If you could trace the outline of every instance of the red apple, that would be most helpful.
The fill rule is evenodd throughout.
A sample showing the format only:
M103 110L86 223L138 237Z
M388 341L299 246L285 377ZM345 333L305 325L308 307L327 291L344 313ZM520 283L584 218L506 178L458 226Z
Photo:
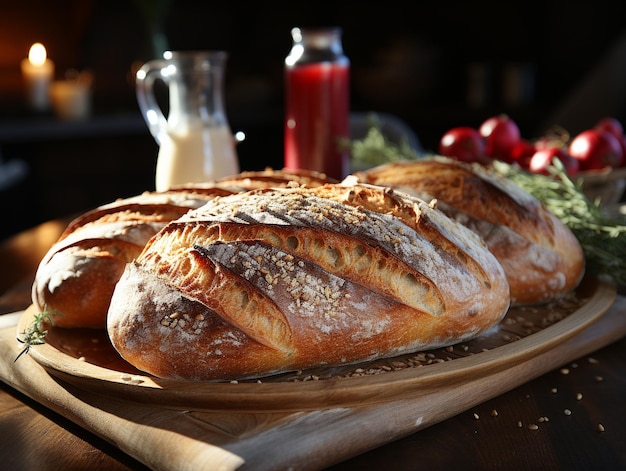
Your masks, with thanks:
M602 169L607 167L616 168L622 165L624 157L622 147L618 139L609 132L594 128L586 130L575 136L568 148L568 153L580 162L580 171Z
M513 147L519 142L521 135L520 130L516 122L512 120L509 116L503 114L491 117L484 121L479 128L480 133L485 139L486 145L485 154L489 157L510 162L511 158L510 153Z

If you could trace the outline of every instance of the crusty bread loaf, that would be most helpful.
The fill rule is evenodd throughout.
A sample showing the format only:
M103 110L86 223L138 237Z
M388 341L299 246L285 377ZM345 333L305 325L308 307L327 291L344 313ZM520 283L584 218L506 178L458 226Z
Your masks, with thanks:
M178 185L172 188L171 191L193 191L209 190L217 186L229 189L234 192L239 192L265 188L276 188L306 186L307 187L317 187L329 183L339 183L338 181L329 177L322 173L308 170L286 169L276 170L269 167L261 171L245 171L231 176L223 177L214 181L204 183L193 183Z
M148 192L132 197L118 200L89 211L73 220L40 263L33 285L32 298L34 305L40 310L47 309L53 313L52 318L58 327L105 328L108 307L113 290L126 264L139 255L148 240L170 221L178 218L191 209L199 207L214 197L270 186L282 187L307 185L316 186L331 181L322 174L306 171L280 171L268 169L263 171L245 172L205 184L191 184L177 187L165 192Z
M243 190L250 190L262 188L297 186L315 187L330 183L338 183L338 181L320 172L303 169L289 169L275 170L271 168L267 168L263 171L250 171L242 172L234 176L221 178L216 181L218 185L230 187L237 187Z
M431 159L399 162L379 166L348 177L348 181L387 186L411 193L425 199L436 198L440 209L450 216L478 233L501 263L509 281L512 305L536 304L554 300L573 290L579 283L584 273L585 263L582 249L574 234L536 199L511 182L491 172L484 166L467 164L451 159L435 157Z
M73 220L40 262L35 277L32 290L32 302L39 311L46 309L53 313L52 319L57 327L105 328L106 324L106 314L114 287L127 263L139 255L148 240L170 221L181 216L191 209L199 207L209 199L208 195L182 192L148 193L124 199L99 207L80 216ZM216 194L231 194L228 190L215 189Z
M217 198L165 226L146 246L139 258L128 264L115 289L108 314L108 333L114 347L132 365L155 376L191 380L226 380L250 378L321 365L343 365L456 343L476 336L498 323L509 308L509 288L501 265L477 235L419 199L392 190L373 186L345 186L337 184L311 188L264 189Z

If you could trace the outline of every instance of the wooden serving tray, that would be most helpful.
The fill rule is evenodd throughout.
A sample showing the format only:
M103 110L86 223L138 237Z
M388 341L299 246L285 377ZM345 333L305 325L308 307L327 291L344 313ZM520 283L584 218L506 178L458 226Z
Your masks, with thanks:
M20 314L19 325L0 330L1 376L5 382L107 440L156 470L234 469L318 469L343 460L446 419L618 339L626 334L626 298L617 297L613 285L594 279L585 279L574 298L539 308L511 309L499 328L471 342L447 348L339 369L321 369L238 383L168 381L142 374L123 362L97 333L51 329L45 345L36 346L14 363L23 346L15 339L32 320L32 308Z
M542 353L574 335L594 321L610 306L615 296L613 287L588 278L578 289L575 298L540 308L511 309L499 327L475 340L452 348L433 350L386 360L338 368L327 368L277 376L256 381L236 383L222 382L195 382L160 379L140 372L122 360L110 344L105 331L50 328L45 344L31 349L30 355L52 375L77 387L131 401L162 407L201 410L274 411L298 411L331 407L361 405L403 398L428 389L439 389L441 384L451 385L464 381L468 375L479 376L488 370L503 369ZM31 308L26 311L18 326L18 335L33 322L35 312ZM548 309L553 319L546 316Z

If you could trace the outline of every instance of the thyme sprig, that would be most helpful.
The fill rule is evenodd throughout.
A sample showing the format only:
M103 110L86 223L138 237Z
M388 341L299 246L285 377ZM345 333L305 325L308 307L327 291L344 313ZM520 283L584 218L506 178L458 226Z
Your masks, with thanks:
M44 344L46 340L44 340L48 333L48 330L43 327L48 323L52 323L52 316L60 313L55 310L48 310L46 305L43 311L35 315L34 319L30 325L22 333L22 338L17 338L18 342L24 344L24 347L17 356L14 361L15 363L23 354L27 354L32 346Z

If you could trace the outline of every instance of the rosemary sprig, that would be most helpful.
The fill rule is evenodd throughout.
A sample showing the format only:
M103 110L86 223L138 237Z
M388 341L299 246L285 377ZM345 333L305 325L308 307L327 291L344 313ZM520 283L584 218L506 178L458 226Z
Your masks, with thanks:
M17 339L19 342L25 345L24 347L17 356L14 361L15 363L23 354L27 354L32 346L45 343L44 339L48 333L48 329L44 329L44 325L48 322L52 323L52 316L60 313L55 310L48 310L46 305L43 312L36 314L32 323L22 333L22 338Z

